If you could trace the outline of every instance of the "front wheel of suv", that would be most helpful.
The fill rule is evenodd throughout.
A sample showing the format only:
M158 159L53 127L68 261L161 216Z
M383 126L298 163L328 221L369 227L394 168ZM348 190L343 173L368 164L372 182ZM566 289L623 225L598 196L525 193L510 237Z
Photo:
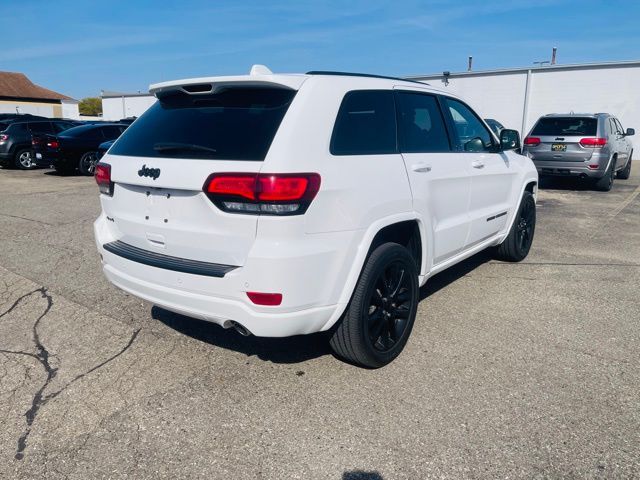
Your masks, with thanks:
M31 149L21 149L16 152L15 157L15 166L20 169L25 170L29 170L35 168L35 164L33 162L33 156Z
M622 179L624 180L629 179L631 170L632 158L632 156L633 152L631 152L627 161L627 164L624 169L623 169L617 173L617 178Z
M611 190L614 181L615 173L615 163L616 159L614 157L610 163L610 166L607 172L604 176L597 180L595 182L594 186L595 190L600 191L607 192Z
M389 363L399 355L406 344L414 324L419 298L418 271L415 261L405 247L395 243L385 243L376 248L368 258L359 279L350 303L340 323L335 330L330 340L331 347L338 356L352 363L369 368L379 368Z
M531 192L525 191L523 195L519 209L510 231L508 235L505 239L496 249L496 257L501 260L511 262L518 262L524 259L528 254L532 244L535 231L536 217L536 209L535 200Z

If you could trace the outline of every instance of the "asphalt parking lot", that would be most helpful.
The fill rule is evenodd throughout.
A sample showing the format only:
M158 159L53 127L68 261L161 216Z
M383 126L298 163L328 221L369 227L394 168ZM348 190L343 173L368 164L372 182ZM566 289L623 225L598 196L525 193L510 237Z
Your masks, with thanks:
M611 193L593 192L578 182L549 182L540 190L537 229L532 252L522 264L499 263L483 253L432 279L424 289L415 328L406 350L394 363L380 370L364 370L340 362L331 355L322 335L271 340L248 337L158 309L110 286L102 276L91 227L99 211L97 187L90 177L61 177L43 170L26 172L0 169L0 478L327 478L331 479L464 478L625 478L640 477L640 162L635 161L630 181L617 180Z

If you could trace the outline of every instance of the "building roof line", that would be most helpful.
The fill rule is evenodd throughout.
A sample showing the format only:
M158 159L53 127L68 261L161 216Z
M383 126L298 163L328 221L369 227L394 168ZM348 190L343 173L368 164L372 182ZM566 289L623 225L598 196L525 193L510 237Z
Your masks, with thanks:
M153 96L152 93L139 91L140 92L118 92L114 91L102 90L100 96L102 98L111 98L132 97L136 97Z
M48 89L35 84L23 73L15 72L0 71L0 96L5 98L30 99L56 101L74 101L75 99L65 95Z
M482 70L477 70L458 72L449 72L448 78L468 76L476 76L496 74L504 74L526 72L530 70L533 72L559 70L582 69L616 67L623 67L640 66L640 60L631 60L629 61L619 61L573 64L565 64L545 65L525 67L520 67L500 69ZM404 78L414 80L436 78L440 78L444 76L445 72L436 73L421 75L410 75Z

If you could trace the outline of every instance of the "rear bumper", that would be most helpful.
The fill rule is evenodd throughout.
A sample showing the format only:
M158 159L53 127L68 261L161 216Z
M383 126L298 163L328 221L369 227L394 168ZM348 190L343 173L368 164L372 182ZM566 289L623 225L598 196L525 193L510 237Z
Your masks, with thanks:
M344 247L350 243L340 234L335 234L332 241L325 238L309 239L304 242L314 254L301 250L295 246L279 250L271 244L261 244L257 240L244 266L233 269L220 278L164 269L130 260L106 250L103 245L113 241L108 223L103 213L94 224L96 243L102 259L103 271L110 282L127 292L168 310L188 316L212 322L229 329L235 321L258 337L282 337L317 332L327 328L329 320L340 306L337 301L340 282L345 283L341 267L346 264L344 256L350 252ZM253 305L246 295L246 291L254 291L283 294L283 301L281 306L265 306ZM318 249L317 242L322 242L324 249Z
M37 166L46 167L57 164L59 160L56 156L49 153L44 153L35 151L33 157L33 161ZM37 153L40 153L42 158L37 158Z
M103 270L108 280L120 289L170 311L191 317L212 322L227 328L231 327L233 322L237 322L256 336L267 337L283 337L320 331L336 309L336 306L328 306L283 313L266 313L256 311L241 301L208 295L199 294L148 282L128 274L119 269L112 257L103 262ZM138 269L160 270L142 265Z
M540 176L572 176L579 177L600 178L604 176L609 166L609 157L593 154L590 159L580 162L568 162L548 160L537 160L534 155L529 155L534 164Z
M13 156L11 153L5 152L0 152L0 165L7 165L11 164L13 160Z

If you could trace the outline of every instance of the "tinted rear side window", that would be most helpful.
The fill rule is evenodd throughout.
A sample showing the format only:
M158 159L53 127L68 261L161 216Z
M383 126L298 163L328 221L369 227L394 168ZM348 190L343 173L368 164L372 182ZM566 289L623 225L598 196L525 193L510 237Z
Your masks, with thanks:
M165 94L126 130L111 150L109 154L150 157L194 158L263 161L284 116L296 92L288 89L274 88L237 87L224 89L218 93L193 95L178 91Z
M398 126L401 152L410 153L447 152L451 150L449 141L442 114L436 98L431 95L416 93L400 92L398 96Z
M333 155L347 155L388 154L397 152L395 104L392 91L363 91L351 91L345 95L338 113L332 136L330 150Z
M116 139L120 136L122 132L122 128L117 126L106 126L101 129L104 136L107 140Z
M24 123L14 123L9 126L9 131L13 134L25 134L29 133L28 126L28 124Z
M31 132L36 133L54 133L54 131L50 122L32 122L28 124L31 131Z
M597 119L586 117L548 117L540 119L534 128L531 134L540 136L551 135L581 136L584 135L595 136L597 132Z

